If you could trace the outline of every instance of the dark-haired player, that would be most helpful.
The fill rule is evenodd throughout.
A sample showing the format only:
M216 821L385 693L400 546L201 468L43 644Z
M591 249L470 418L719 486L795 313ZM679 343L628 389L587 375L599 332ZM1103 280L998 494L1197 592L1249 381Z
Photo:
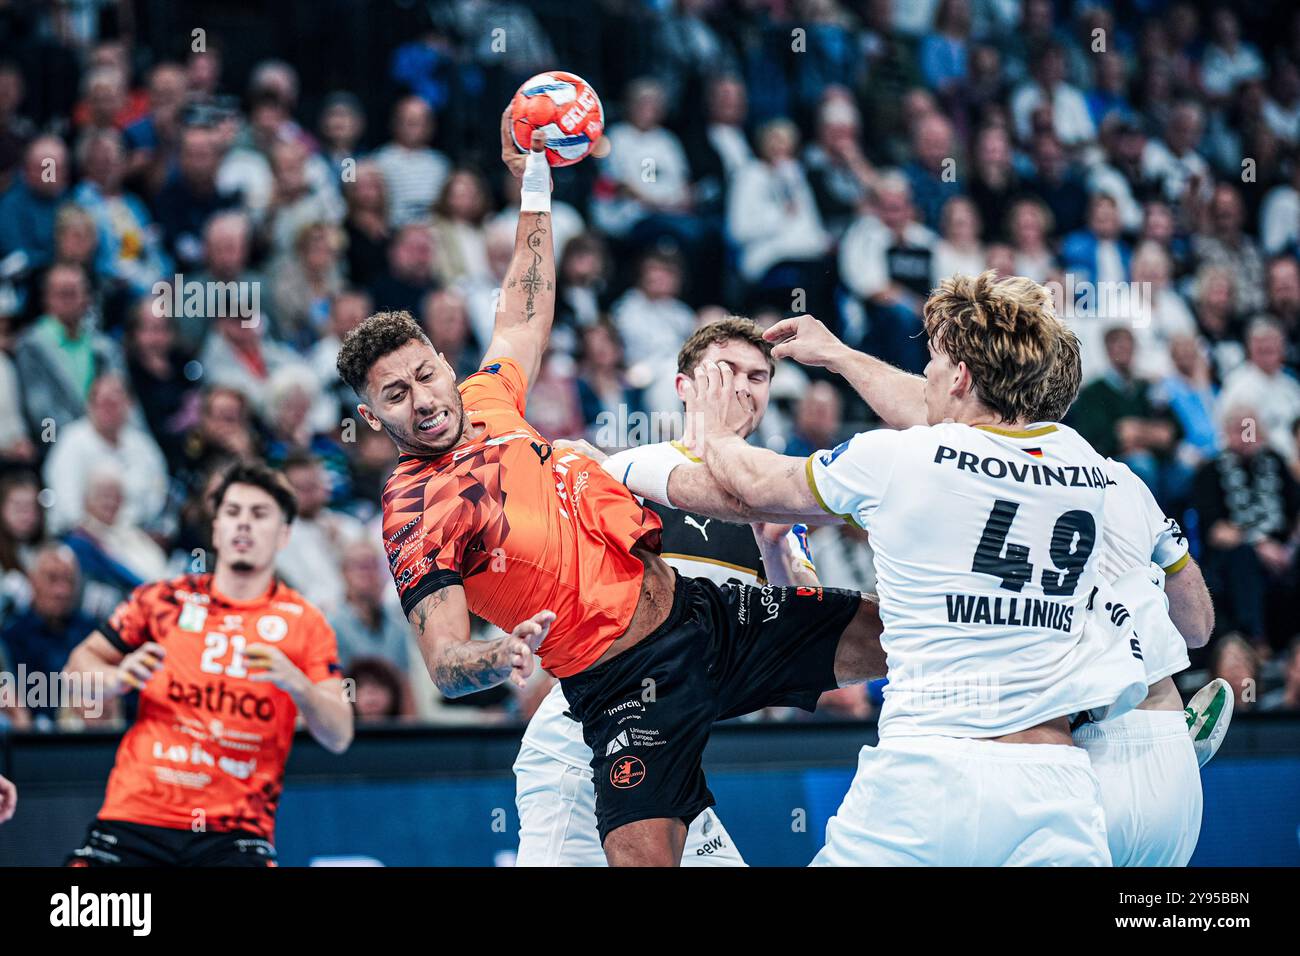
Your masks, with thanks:
M673 865L680 861L688 824L714 802L703 777L701 756L715 720L781 704L812 709L823 691L885 673L875 606L854 592L814 588L759 588L678 576L660 554L661 521L595 461L577 451L552 447L524 418L527 391L545 352L554 310L554 263L549 209L550 181L539 135L526 159L515 151L503 116L503 160L524 180L516 242L484 367L457 386L453 370L406 313L377 313L348 335L338 355L339 374L360 397L359 411L372 428L386 430L403 454L383 493L385 547L397 587L434 681L446 695L463 694L530 675L536 648L543 667L556 676L591 749L598 827L608 861L616 865ZM671 499L679 507L721 518L793 523L710 496L718 487L701 465L690 473L708 483L696 497L675 484ZM620 732L619 717L651 690L636 742L617 752L608 746ZM471 641L470 610L509 632L501 640ZM683 459L675 451L661 472L664 485Z
M518 866L602 866L606 864L596 824L591 764L593 752L584 740L581 725L565 714L569 706L558 683L542 702L527 725L514 766L520 833ZM732 582L755 586L820 586L807 544L806 526L727 523L646 500L644 504L662 520L663 558L681 575L708 579L722 586ZM756 413L737 430L744 438L758 426L766 409L774 365L770 345L755 322L734 316L702 326L679 349L677 386L693 379L695 369L704 361L725 361L747 381ZM710 807L690 823L682 858L683 866L744 866L743 857L720 819ZM640 738L645 706L634 706L621 712L619 733L605 747L612 756L631 749ZM634 459L657 453L655 447L609 456L590 450L608 472L621 481L637 467ZM687 464L693 459L681 442L663 443L659 450Z
M298 715L321 745L338 754L347 748L353 736L352 710L344 696L333 631L317 609L274 577L275 556L285 544L297 507L292 493L278 473L260 464L235 464L227 471L213 494L212 540L216 552L215 571L142 585L114 611L107 624L75 648L65 669L80 672L89 687L99 678L108 698L134 690L140 693L138 718L122 739L103 804L82 845L68 857L72 866L274 866L274 820Z

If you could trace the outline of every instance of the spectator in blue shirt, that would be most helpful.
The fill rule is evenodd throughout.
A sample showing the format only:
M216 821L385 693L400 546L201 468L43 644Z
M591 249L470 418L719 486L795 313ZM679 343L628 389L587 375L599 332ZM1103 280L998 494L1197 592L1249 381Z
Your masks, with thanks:
M926 116L917 121L912 134L912 158L902 170L911 184L911 197L923 224L934 232L940 228L942 209L948 200L962 192L958 180L953 128L948 119L936 112Z
M32 599L28 609L11 617L0 632L0 641L8 650L10 667L24 666L28 673L52 674L61 670L71 650L96 628L97 623L80 612L76 606L81 575L72 550L61 544L49 544L40 549L34 557L30 572ZM57 714L57 706L29 708L37 727L50 726Z
M966 77L971 19L969 0L942 0L936 13L933 30L923 38L920 49L921 68L926 85L940 95L955 93Z
M60 202L72 178L67 151L61 140L52 136L40 136L27 147L21 175L0 199L0 258L21 249L27 255L27 268L34 269L50 264L53 256L55 219Z

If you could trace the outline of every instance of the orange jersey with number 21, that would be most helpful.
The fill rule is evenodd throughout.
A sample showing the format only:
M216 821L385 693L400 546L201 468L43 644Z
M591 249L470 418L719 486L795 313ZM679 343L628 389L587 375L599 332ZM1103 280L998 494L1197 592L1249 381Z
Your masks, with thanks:
M212 588L212 576L204 573L141 585L114 612L100 632L124 654L153 641L166 651L161 668L152 675L140 695L138 718L122 739L99 818L177 829L246 830L273 840L275 815L298 713L292 697L269 682L253 680L243 652L248 645L262 643L278 647L314 683L340 676L334 632L318 610L294 590L276 580L267 593L247 602L227 598Z

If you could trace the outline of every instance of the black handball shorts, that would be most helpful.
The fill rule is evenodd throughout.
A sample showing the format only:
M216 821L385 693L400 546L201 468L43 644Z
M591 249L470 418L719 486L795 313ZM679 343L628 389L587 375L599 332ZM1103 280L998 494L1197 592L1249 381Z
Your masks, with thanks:
M859 592L816 587L757 587L734 583L719 586L706 579L677 576L671 613L661 626L637 644L613 658L560 681L571 715L582 723L585 740L592 750L598 828L602 843L611 830L642 819L679 818L687 824L714 802L702 769L702 757L713 723L771 706L793 706L812 712L821 693L835 688L834 659L840 637L863 601Z
M96 819L88 829L84 844L69 855L64 865L78 867L271 867L277 866L275 849L271 842L249 831L195 832L185 829L167 828L124 821Z

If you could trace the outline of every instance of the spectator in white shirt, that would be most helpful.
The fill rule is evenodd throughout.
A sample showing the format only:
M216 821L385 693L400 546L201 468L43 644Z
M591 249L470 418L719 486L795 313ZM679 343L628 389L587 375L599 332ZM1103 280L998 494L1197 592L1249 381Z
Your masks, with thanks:
M1179 334L1194 334L1196 326L1191 311L1172 285L1172 264L1166 251L1156 243L1148 241L1141 244L1134 253L1131 262L1132 285L1127 300L1131 310L1129 317L1137 341L1136 362L1140 376L1154 380L1162 378L1173 370L1170 354L1171 340Z
M288 543L277 557L276 566L279 575L328 616L334 613L343 601L346 590L342 569L344 551L349 544L364 537L364 526L353 517L326 507L330 494L330 482L321 460L307 454L295 454L285 459L281 469L298 501L298 516L291 526Z
M938 240L933 232L916 221L908 179L894 170L879 175L874 203L847 230L839 248L839 279L859 301L868 330L868 351L901 367L919 372L925 363L925 347L915 336L920 330L920 309L932 286L934 248Z
M1270 255L1275 255L1287 249L1300 250L1300 161L1293 164L1291 181L1277 186L1267 193L1260 210L1260 240L1264 251Z
M645 400L649 411L670 412L680 408L674 381L678 352L682 343L695 329L695 314L679 297L682 285L683 262L675 253L653 251L641 261L638 283L614 303L611 312L613 322L623 341L630 378L638 382L649 382Z
M1192 101L1182 101L1172 108L1162 139L1149 139L1142 155L1142 171L1145 177L1157 179L1162 183L1165 198L1172 203L1181 203L1189 194L1208 200L1213 189L1213 176L1208 161L1196 151L1204 133L1204 114L1200 105Z
M395 227L431 217L433 202L438 196L450 171L450 163L444 155L430 147L435 129L435 116L428 104L418 96L408 96L398 101L392 113L392 142L379 149L373 157L384 177L388 193L390 226Z
M1263 105L1263 118L1273 133L1285 142L1293 146L1300 142L1300 65L1289 59L1279 59L1273 71L1272 82L1272 93Z
M986 251L981 240L983 227L978 210L972 200L963 195L947 200L941 214L941 239L937 242L933 259L934 285L955 274L977 275L984 271L986 259Z
M1206 47L1201 66L1201 85L1210 98L1223 99L1229 96L1238 83L1262 77L1264 73L1264 63L1259 53L1253 45L1240 39L1240 26L1236 15L1229 7L1220 7L1213 12L1212 27L1214 38Z
M301 143L294 141L279 141L271 148L269 156L273 175L273 187L264 218L265 235L270 242L272 262L279 266L292 257L296 240L306 225L319 222L341 224L346 209L339 190L331 181L313 181L308 174L308 165L309 155Z
M644 220L657 214L677 215L689 213L692 207L691 180L687 157L677 136L662 125L666 107L664 90L656 80L642 79L631 84L627 98L627 121L615 124L606 133L611 152L603 162L602 173L615 195L597 198L593 203L593 217L604 230L615 236L625 236Z
M749 283L761 283L772 268L783 262L807 263L821 258L830 242L802 165L797 158L798 132L794 124L786 120L774 120L763 127L758 136L759 159L748 163L736 176L729 196L727 221L730 238L740 247L740 272Z
M1041 283L1047 281L1057 270L1058 264L1049 242L1053 227L1052 213L1045 203L1035 198L1026 198L1017 201L1012 205L1008 217L1010 234L1014 251L1014 272Z
M1281 327L1271 318L1258 318L1250 324L1247 334L1247 361L1226 377L1220 400L1222 408L1250 407L1256 410L1266 430L1270 444L1289 465L1297 460L1296 441L1292 427L1300 415L1300 384L1283 366L1286 342Z
M55 534L76 525L82 518L88 479L95 467L109 463L121 478L124 496L120 519L133 525L147 524L159 516L166 502L167 472L163 455L149 433L130 422L131 402L124 379L114 371L95 378L88 395L86 416L59 430L44 467L43 478L54 495L48 518Z
M1084 96L1080 90L1065 81L1066 60L1063 50L1056 42L1037 52L1033 70L1033 79L1020 86L1012 95L1011 108L1017 137L1026 143L1032 137L1034 113L1041 108L1050 109L1053 129L1062 143L1069 146L1092 142L1096 137L1096 129Z

